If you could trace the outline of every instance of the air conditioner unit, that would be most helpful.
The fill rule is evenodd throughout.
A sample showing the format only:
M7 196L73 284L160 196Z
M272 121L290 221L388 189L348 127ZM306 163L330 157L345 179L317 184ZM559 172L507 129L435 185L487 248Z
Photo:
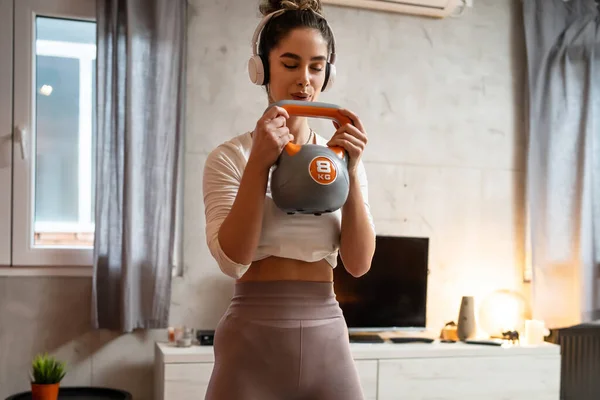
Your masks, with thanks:
M458 9L470 4L472 0L322 0L322 4L328 4L348 7L368 9L381 11L423 16L435 18L443 18L456 14Z

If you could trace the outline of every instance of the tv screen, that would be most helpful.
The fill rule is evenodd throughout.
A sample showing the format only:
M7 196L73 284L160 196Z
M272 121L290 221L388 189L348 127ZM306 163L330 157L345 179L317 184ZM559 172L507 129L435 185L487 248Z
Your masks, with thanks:
M338 264L334 271L334 287L337 299L344 313L349 330L383 330L391 328L424 328L426 324L426 311L429 238L381 236L377 235L376 240L376 248L370 269L363 277L355 278L347 272L339 255Z

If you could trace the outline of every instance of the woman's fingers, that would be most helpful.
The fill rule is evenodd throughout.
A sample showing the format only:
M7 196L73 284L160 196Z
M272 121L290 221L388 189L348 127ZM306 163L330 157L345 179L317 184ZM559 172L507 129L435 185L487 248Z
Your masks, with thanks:
M263 115L262 119L265 121L269 121L279 116L282 116L286 119L290 118L289 117L289 113L285 109L278 106L273 106L269 108L268 108Z
M352 125L348 124L344 124L342 127L338 128L338 129L333 136L340 135L344 133L346 133L354 137L365 144L365 146L368 141L367 135L356 127Z
M285 146L288 142L293 141L294 138L293 135L289 132L289 128L285 127L282 127L277 129L274 133L276 138L276 140L280 147L281 147Z
M266 122L265 123L266 127L270 129L275 129L286 126L286 120L284 116L278 116Z
M350 139L343 138L337 137L339 138L332 139L328 144L329 146L334 147L342 147L347 151L349 155L351 160L354 160L360 158L362 151L362 147L358 144Z
M360 119L356 114L351 111L347 109L341 109L340 112L352 120L352 125L356 127L359 131L364 132L365 132L365 130L361 120Z
M344 132L337 135L332 138L331 143L343 143L347 142L361 151L365 148L365 146L364 142L354 136L347 133L348 132Z

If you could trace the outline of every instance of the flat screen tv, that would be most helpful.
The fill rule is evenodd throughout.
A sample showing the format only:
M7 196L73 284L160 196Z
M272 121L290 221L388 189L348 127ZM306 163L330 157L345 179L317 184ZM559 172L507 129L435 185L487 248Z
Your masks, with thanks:
M338 255L338 264L334 271L334 287L337 299L343 311L349 331L382 331L396 329L424 329L426 324L426 312L429 238L384 236L378 235L376 239L376 248L370 270L364 275L358 278L351 276L346 270L340 257Z

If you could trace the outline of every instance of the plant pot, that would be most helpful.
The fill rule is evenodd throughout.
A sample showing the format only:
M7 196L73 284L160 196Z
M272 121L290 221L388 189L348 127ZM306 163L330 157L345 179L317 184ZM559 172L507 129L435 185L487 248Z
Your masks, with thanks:
M31 383L32 400L57 400L59 391L59 383L49 384L39 384Z

